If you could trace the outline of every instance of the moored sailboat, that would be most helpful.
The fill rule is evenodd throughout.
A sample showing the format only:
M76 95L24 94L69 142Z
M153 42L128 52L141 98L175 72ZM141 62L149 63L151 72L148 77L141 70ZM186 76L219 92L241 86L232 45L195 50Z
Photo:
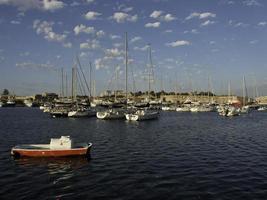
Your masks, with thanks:
M157 119L159 115L159 112L150 110L138 110L134 113L130 113L125 115L127 120L132 121L141 121L146 120Z

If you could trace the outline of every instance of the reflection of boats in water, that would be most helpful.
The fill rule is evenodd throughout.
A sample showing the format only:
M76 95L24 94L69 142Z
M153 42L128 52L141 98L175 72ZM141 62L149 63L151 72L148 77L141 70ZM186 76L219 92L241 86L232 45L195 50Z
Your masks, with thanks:
M48 167L50 172L52 173L56 173L60 171L62 171L62 169L77 169L82 167L86 165L90 162L91 158L89 157L77 156L79 157L60 157L56 158L52 157L47 158L39 157L23 157L18 159L14 159L16 163L17 164L24 167Z

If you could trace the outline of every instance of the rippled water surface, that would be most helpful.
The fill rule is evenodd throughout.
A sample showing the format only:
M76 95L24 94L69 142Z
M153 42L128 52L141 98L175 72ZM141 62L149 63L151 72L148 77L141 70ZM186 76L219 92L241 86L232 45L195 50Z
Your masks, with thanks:
M247 115L233 118L224 118L215 113L200 113L194 114L188 113L162 112L159 119L143 122L111 121L102 121L95 118L79 119L71 119L67 118L55 119L35 108L0 108L0 199L154 199L250 199L267 199L267 112L253 112ZM93 142L91 161L83 158L39 159L24 159L14 160L10 155L11 146L24 143L49 143L50 137L58 137L62 135L70 135L78 142Z

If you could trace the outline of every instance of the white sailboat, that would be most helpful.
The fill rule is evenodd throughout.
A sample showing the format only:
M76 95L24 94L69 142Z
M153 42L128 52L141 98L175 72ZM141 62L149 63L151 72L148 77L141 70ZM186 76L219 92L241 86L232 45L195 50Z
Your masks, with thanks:
M127 120L131 120L136 121L145 120L154 119L158 118L159 114L157 111L147 110L137 110L135 113L131 114L132 113L128 114L125 115ZM150 62L149 73L149 78L148 83L149 87L148 96L148 102L150 102L150 75L152 68L153 70L152 58L152 54L151 47L149 44L149 58Z
M188 106L180 106L182 107L177 107L176 110L178 112L190 112L190 107Z
M117 109L109 109L105 111L100 111L96 113L97 118L100 119L107 119L105 120L114 119L124 119L125 117L123 110Z
M75 102L76 103L68 113L68 117L77 117L75 118L84 117L89 117L96 116L96 111L91 109L92 108L87 108L87 109L83 107L80 107L77 102L77 95L76 91L77 85L77 68L75 67L73 68L72 69L72 96L73 102Z
M97 112L96 115L98 119L125 119L125 110L119 109L107 109L109 110L101 111ZM125 84L126 82L125 87L126 105L126 109L127 109L128 99L128 44L127 31L125 34L125 77L126 75Z
M132 121L139 121L146 120L157 119L159 115L159 112L150 110L137 110L136 112L131 114L127 114L125 115L127 120Z
M245 81L245 76L243 76L243 102L242 106L240 110L240 113L245 114L249 112L249 106L246 105L246 101L247 93Z
M87 109L79 108L74 110L73 110L69 112L68 113L68 117L91 117L96 116L96 111L95 111L91 109Z

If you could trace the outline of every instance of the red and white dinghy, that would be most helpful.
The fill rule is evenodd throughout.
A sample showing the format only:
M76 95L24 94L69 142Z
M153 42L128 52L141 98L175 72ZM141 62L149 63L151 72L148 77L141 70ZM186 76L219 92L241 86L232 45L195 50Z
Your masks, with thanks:
M77 156L89 156L92 143L84 143L74 144L70 138L69 136L61 136L61 138L51 138L50 144L30 144L18 145L12 148L11 151L11 155L15 156L16 157L56 157Z

